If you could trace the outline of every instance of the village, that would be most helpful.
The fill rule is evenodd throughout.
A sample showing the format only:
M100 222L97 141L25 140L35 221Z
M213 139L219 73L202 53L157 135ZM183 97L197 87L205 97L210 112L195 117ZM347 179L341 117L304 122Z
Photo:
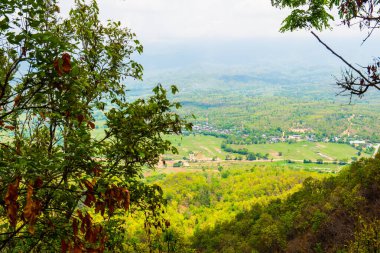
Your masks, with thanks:
M352 136L351 137L349 133L344 135L338 136L329 136L331 137L324 136L320 137L313 133L313 128L290 128L287 132L283 131L281 136L277 136L266 134L262 134L258 136L253 136L253 137L264 141L264 143L297 142L307 141L308 142L314 142L337 143L348 144L356 148L363 149L373 149L377 145L369 140L365 140L361 139L356 135ZM252 138L252 135L246 134L242 130L238 129L219 129L211 125L210 126L207 122L203 124L197 124L193 126L193 134L197 134L210 135L223 138L228 138L228 136L236 136L242 139Z

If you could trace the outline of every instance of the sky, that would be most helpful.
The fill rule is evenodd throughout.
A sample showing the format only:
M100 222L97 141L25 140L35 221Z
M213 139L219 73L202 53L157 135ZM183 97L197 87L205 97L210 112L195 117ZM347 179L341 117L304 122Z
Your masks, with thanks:
M287 9L280 10L271 6L270 0L98 0L102 20L105 21L109 19L121 21L123 25L129 27L137 36L144 46L144 54L141 60L144 66L163 67L170 67L185 63L189 66L205 63L243 64L267 58L273 61L290 60L289 64L296 63L302 64L315 62L319 64L329 63L336 64L337 60L316 41L309 32L303 31L280 33L281 21L290 13ZM355 62L362 64L368 63L368 58L372 58L377 50L377 35L363 46L359 46L366 33L361 33L355 29L348 29L335 22L333 31L327 31L320 33L321 38L343 55ZM73 0L61 0L62 15L64 15L73 4Z
M105 15L112 14L116 18L127 24L148 43L157 41L207 39L241 39L265 37L278 35L278 28L284 13L272 7L269 0L162 0L111 0L104 0L100 3Z
M135 32L142 41L146 43L175 42L189 40L239 40L243 39L300 37L311 36L306 32L301 32L281 34L279 30L282 21L290 11L285 9L282 10L272 7L270 0L99 0L98 3L100 8L101 16L103 20L111 19L120 21ZM344 29L337 27L333 33L325 32L330 36L353 36L352 30ZM66 0L61 2L63 13L73 4L73 0Z

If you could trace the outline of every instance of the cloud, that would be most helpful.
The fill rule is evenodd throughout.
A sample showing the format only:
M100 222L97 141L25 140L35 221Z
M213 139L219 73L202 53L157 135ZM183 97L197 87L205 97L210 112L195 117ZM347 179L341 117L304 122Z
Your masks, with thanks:
M224 39L249 38L267 36L276 36L285 13L272 7L269 0L137 0L100 0L99 5L103 20L109 19L118 20L130 27L144 40L152 41L198 39L203 38ZM62 4L66 10L72 3L72 1L64 1Z
M282 21L289 12L285 10L280 10L272 7L270 0L99 0L98 2L100 9L102 20L112 19L121 21L125 25L132 29L144 43L177 41L196 40L224 40L272 38L279 38L299 36L303 37L311 35L306 32L288 33L284 35L278 32ZM351 30L339 28L332 33L326 32L326 34L340 37L354 34ZM61 2L64 11L74 4L72 0L66 0ZM354 32L356 37L358 32Z

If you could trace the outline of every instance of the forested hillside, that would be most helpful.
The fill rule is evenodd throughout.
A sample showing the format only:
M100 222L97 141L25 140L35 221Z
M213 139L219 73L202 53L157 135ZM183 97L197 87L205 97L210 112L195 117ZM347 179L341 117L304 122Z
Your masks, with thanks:
M239 214L230 221L219 223L213 228L198 230L192 240L192 246L199 252L378 252L380 248L379 236L380 232L380 154L374 159L363 159L353 164L335 177L329 177L323 180L309 179L305 180L301 189L284 200L276 199L266 205L258 204L252 206L251 210Z
M251 209L254 205L266 206L273 201L284 200L291 194L299 190L303 181L308 178L321 179L333 175L326 172L338 166L334 165L307 166L296 164L275 164L225 163L217 165L195 164L186 169L165 168L153 174L146 174L146 183L156 184L162 187L167 202L165 218L170 221L170 227L162 231L153 227L144 227L144 218L135 215L133 219L126 222L130 232L125 235L126 252L149 252L149 248L152 250L168 252L194 252L192 236L210 228L218 227L223 221L227 223ZM224 239L218 238L214 240L221 243ZM217 236L223 236L223 232Z

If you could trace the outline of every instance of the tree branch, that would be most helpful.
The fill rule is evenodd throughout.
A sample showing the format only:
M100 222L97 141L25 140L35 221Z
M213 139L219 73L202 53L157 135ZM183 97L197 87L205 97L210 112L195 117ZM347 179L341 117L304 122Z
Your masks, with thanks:
M361 76L367 83L372 84L372 82L366 77L365 77L363 73L357 69L351 64L347 61L341 56L338 54L326 44L312 31L311 30L311 34L324 46L334 55L340 59L350 68Z

